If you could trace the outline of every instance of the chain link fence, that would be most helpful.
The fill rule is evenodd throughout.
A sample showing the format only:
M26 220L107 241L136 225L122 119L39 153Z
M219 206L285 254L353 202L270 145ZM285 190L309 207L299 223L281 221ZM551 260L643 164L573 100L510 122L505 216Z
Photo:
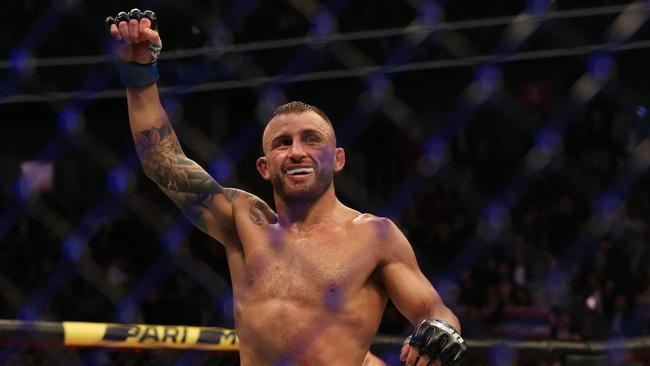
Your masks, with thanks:
M17 348L3 347L4 351L11 353L4 361L4 365L18 366L59 365L122 365L126 366L181 365L224 366L230 366L239 365L239 360L236 354L205 351L145 350L129 350L85 349L46 347L35 347L31 346Z
M159 14L164 45L160 66L163 102L186 152L225 185L246 189L271 202L271 192L254 170L262 128L276 105L297 98L322 107L332 118L340 145L346 149L348 164L336 182L339 197L352 207L394 219L409 237L422 268L462 321L467 338L547 339L613 341L650 334L650 202L648 96L650 81L646 72L650 43L647 2L614 1L588 2L542 1L487 3L428 1L275 1L146 3ZM231 291L224 250L196 230L141 173L129 135L124 97L111 56L117 50L103 29L103 18L134 6L122 1L101 5L79 0L11 3L0 41L0 108L3 118L0 147L0 319L65 320L234 327ZM212 357L200 352L73 350L2 346L12 364L27 364L48 358L66 364L144 357L142 363L210 364ZM407 322L389 305L379 332L401 336L409 331ZM495 365L522 364L510 349L496 347L485 363ZM626 364L630 359L616 352L603 355L607 364Z

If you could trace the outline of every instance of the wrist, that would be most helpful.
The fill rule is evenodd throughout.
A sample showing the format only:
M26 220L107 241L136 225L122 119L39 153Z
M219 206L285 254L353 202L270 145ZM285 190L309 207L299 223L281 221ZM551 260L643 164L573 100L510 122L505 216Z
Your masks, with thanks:
M448 322L444 320L440 319L433 319L433 321L439 324L443 328L448 328L452 330L453 330L453 332L460 334L459 329Z
M158 71L157 62L153 62L149 64L142 64L131 62L121 61L118 66L120 74L120 80L125 87L129 89L140 89L156 83L159 77Z

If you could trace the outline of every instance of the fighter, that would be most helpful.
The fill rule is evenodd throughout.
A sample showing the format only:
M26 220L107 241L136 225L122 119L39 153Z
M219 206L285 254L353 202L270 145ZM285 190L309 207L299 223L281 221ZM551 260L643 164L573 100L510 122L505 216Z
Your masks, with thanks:
M259 174L272 185L275 211L266 203L248 192L223 186L185 155L161 104L156 82L158 77L156 60L162 47L155 12L135 9L106 19L111 36L124 44L120 56L121 79L126 88L130 127L143 170L198 228L224 246L232 279L236 331L240 340L240 361L242 365L299 365L356 366L373 362L368 351L389 298L415 328L402 347L400 359L410 366L439 365L459 365L466 350L459 321L420 270L409 242L392 221L346 207L336 196L333 178L345 166L345 150L336 146L336 138L330 118L318 108L301 102L291 102L279 107L266 126L262 138L263 155L255 162Z

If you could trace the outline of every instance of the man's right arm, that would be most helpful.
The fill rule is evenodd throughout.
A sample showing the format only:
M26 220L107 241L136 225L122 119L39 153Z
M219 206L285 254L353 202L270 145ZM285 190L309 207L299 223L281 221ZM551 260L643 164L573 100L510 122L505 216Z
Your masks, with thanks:
M154 181L197 227L224 244L231 238L234 231L232 204L241 191L223 187L195 162L188 158L183 151L160 101L157 85L153 82L149 85L137 88L127 88L127 96L129 119L136 149L146 175ZM161 44L160 37L152 20L156 14L146 11L143 17L138 16L134 19L107 18L110 24L109 30L112 37L124 43L120 56L123 61L142 65L151 65L160 50Z
M156 84L137 90L127 89L127 95L130 124L137 152L146 175L156 183L161 189L183 212L197 227L224 244L225 232L233 229L231 202L239 195L239 190L223 187L195 162L187 157L182 150L176 135L160 102Z

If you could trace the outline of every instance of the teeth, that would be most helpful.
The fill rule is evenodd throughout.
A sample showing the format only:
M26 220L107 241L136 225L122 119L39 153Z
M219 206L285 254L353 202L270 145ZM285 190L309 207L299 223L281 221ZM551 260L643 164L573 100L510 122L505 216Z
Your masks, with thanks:
M287 174L291 175L305 173L309 173L313 172L313 168L295 168L297 169L292 169L287 171Z

